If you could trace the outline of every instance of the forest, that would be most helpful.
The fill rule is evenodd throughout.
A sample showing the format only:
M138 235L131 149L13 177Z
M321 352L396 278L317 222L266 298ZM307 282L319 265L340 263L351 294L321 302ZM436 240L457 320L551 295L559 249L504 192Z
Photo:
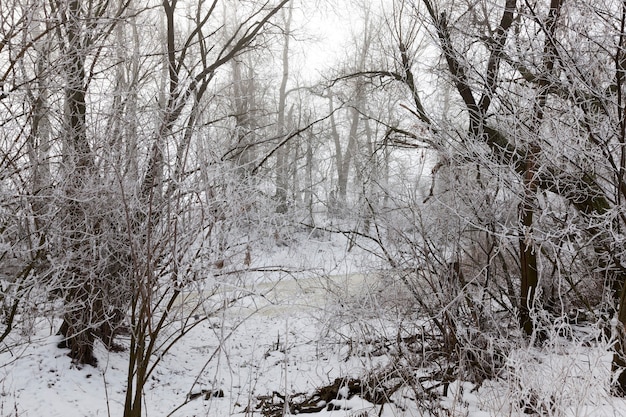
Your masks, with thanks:
M96 416L281 416L305 413L322 416L626 416L626 27L626 1L608 0L135 0L2 0L0 7L0 416Z

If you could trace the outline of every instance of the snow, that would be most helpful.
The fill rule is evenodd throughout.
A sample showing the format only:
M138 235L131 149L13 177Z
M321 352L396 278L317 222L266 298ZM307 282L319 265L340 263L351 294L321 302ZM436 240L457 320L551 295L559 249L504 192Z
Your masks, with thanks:
M145 416L260 416L258 396L311 393L341 377L357 377L385 363L386 357L350 353L349 346L341 341L339 328L348 317L366 322L369 318L347 310L377 291L378 274L364 270L366 254L355 251L344 257L336 256L342 242L328 241L277 249L266 258L267 264L298 268L308 262L307 272L250 274L249 295L231 308L197 326L165 355L147 384L144 399ZM525 416L520 403L525 395L538 397L538 410L545 415L574 416L607 416L626 415L626 402L608 395L611 356L606 344L570 344L563 342L542 348L521 348L514 350L508 358L507 371L499 380L484 382L479 388L467 382L452 382L441 404L449 416ZM52 417L119 416L123 414L128 352L109 352L101 345L96 345L97 367L74 367L65 351L56 347L60 339L54 334L59 324L54 318L40 318L33 322L32 334L15 333L0 354L0 416L48 416ZM399 392L393 404L375 405L356 395L351 396L347 387L342 387L336 397L317 416L375 416L390 417L443 415L430 413L409 390ZM213 296L218 297L242 288L234 285ZM201 301L201 295L189 293L190 300Z

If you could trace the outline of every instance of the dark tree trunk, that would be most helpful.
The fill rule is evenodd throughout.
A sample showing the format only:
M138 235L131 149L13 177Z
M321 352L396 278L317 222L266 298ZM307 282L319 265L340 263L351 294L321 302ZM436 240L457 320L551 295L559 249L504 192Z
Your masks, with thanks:
M537 261L537 257L529 236L520 235L520 270L521 274L520 297L520 309L519 314L520 326L526 335L532 335L535 329L531 314L535 302L536 290L538 282ZM522 211L522 231L526 231L530 232L532 229L533 213L532 208L529 208L525 202Z
M66 29L66 37L62 43L65 55L64 68L67 81L65 96L67 105L66 122L67 143L65 145L64 161L67 169L67 178L65 187L66 205L66 214L63 226L66 230L66 249L70 254L68 260L69 264L65 274L66 300L66 311L60 332L65 338L61 345L70 349L70 355L75 362L79 363L95 365L96 361L93 351L94 336L92 326L94 319L91 309L93 304L91 297L93 288L89 279L88 265L93 265L91 257L92 253L87 242L90 235L91 214L85 204L84 193L90 186L90 180L95 174L95 166L86 133L86 101L85 50L81 32L81 6L78 0L70 1L64 16L64 22Z

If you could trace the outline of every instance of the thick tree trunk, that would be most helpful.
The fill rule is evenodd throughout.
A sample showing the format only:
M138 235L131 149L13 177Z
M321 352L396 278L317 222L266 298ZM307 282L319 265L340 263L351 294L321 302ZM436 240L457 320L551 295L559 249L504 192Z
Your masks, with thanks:
M92 180L96 174L92 153L87 140L86 125L86 95L85 54L81 31L81 8L79 0L73 0L68 5L66 17L66 39L64 45L65 58L64 67L67 80L66 93L66 128L67 140L64 158L67 170L67 176L65 192L66 200L66 220L63 226L68 234L66 238L67 250L70 254L69 265L65 274L67 292L65 298L67 310L60 331L65 339L62 344L69 348L72 359L79 363L95 365L96 361L93 352L94 335L92 326L94 319L91 309L93 305L89 265L96 265L91 258L93 253L88 242L92 229L90 225L95 214L89 212L87 205L89 200L85 194L93 184Z
M534 307L536 295L536 290L538 282L537 259L536 253L532 241L533 208L530 202L526 201L522 203L521 215L522 225L520 239L520 270L521 274L520 291L520 310L519 314L520 326L526 335L531 336L535 330L534 322L531 316L531 312Z
M97 360L94 355L93 348L95 339L94 330L91 324L91 310L88 304L90 301L91 292L89 286L83 284L83 286L70 290L66 298L68 311L64 314L64 319L59 332L64 338L58 347L70 349L69 356L77 363L97 366ZM80 303L86 304L84 308L79 307Z

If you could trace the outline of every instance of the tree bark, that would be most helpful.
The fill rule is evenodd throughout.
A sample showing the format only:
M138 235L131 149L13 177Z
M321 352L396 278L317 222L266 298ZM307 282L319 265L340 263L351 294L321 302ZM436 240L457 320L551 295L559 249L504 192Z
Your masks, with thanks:
M291 24L293 13L293 3L290 1L285 18L284 39L282 54L282 68L281 81L279 89L278 112L278 118L277 125L279 137L284 137L287 133L287 127L286 123L287 115L286 103L287 93L286 88L289 78L289 48L291 33ZM289 191L289 171L288 162L291 145L287 143L276 150L276 192L275 196L277 204L276 209L277 213L286 213L288 208L288 204L287 200Z
M88 198L89 188L95 185L97 175L91 149L87 139L86 128L86 100L85 47L81 31L81 10L80 1L73 0L68 3L64 21L67 33L64 45L65 60L64 67L67 83L65 94L66 106L66 129L67 141L64 157L67 173L65 189L67 219L64 225L68 233L66 240L71 255L66 275L66 311L60 332L64 337L64 345L70 349L70 356L78 363L95 365L97 361L93 353L94 334L93 303L94 288L88 267L95 264L92 251L88 241L94 214L90 212L85 202Z

